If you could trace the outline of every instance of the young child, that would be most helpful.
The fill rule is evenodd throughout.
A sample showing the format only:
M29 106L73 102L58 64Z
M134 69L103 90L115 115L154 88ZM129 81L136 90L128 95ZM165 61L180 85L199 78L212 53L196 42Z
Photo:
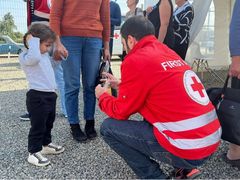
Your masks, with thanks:
M29 90L26 95L27 96L26 101L27 109L30 116L31 126L28 137L28 152L29 150L28 162L37 166L45 166L51 162L45 157L42 155L51 154L58 154L64 152L64 147L53 144L51 138L51 130L53 127L53 123L55 119L56 107L56 100L57 96L55 92L56 90L56 84L55 80L54 73L50 60L49 53L56 38L55 33L46 25L38 23L39 24L33 24L25 35L24 38L24 43L27 49L20 54L19 59L21 65L26 75L27 80L29 85Z

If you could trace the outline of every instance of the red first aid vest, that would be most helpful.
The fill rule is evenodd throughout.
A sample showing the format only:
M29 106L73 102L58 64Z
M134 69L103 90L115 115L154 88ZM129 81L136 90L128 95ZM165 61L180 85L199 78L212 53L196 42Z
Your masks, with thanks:
M221 129L215 110L209 99L204 87L197 75L191 69L176 53L163 44L159 42L154 36L150 35L145 37L139 41L126 57L121 66L121 83L119 86L119 94L117 98L111 96L105 93L99 97L99 106L109 117L121 120L127 120L129 116L137 112L141 114L147 121L153 125L153 131L156 138L161 146L173 154L184 159L195 160L209 156L215 152L220 143Z

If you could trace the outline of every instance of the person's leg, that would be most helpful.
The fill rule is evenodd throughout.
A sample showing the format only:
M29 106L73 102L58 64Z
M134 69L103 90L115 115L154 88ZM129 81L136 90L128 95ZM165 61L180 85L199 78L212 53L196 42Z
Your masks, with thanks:
M78 102L79 100L80 78L80 74L82 55L82 45L84 41L84 39L80 37L62 37L61 40L63 44L68 51L68 56L67 60L62 62L63 71L65 86L65 101L68 118L69 124L70 122L71 131L73 138L79 142L83 142L87 140L87 138L80 128L78 110L79 106Z
M157 152L162 153L162 157L169 153L165 149L160 146L153 134L153 128L150 124L145 121L129 121L131 120L121 121L108 118L103 123L100 130L102 136L106 143L118 154L122 157L133 170L139 178L148 179L162 179L167 178L160 169L158 163L151 159L155 157L153 153Z
M30 90L29 92L28 90L26 102L27 104L27 109L30 114L31 127L29 132L28 139L28 152L32 154L38 152L42 150L43 136L45 131L45 127L47 116L44 106L45 106L44 102L41 96L43 95L39 92L32 90Z
M82 42L81 38L77 37L62 37L61 40L63 44L68 51L69 55L66 61L63 61L62 64L64 77L65 87L65 100L66 108L68 116L68 120L70 124L79 124L78 107L78 100L80 85L80 72L81 64L82 52L81 54L82 48Z
M54 68L55 78L60 97L61 111L64 116L67 117L66 107L65 102L65 90L64 85L65 87L63 76L63 69L61 63L60 61L58 64L57 62Z
M188 43L185 43L185 42L181 44L180 45L181 41L177 38L176 37L175 40L177 39L177 41L175 41L174 47L174 50L184 61L185 59L188 47Z
M47 112L48 112L48 115L46 123L46 128L44 133L43 142L43 147L41 153L44 154L58 154L63 152L64 151L64 147L57 145L53 143L52 142L51 129L52 131L54 120L55 122L56 107L56 103L57 95L54 93L47 93L45 97L46 105L45 107Z
M94 128L94 122L95 106L96 102L95 91L95 84L98 73L99 68L101 51L102 45L102 40L98 38L85 38L85 42L83 50L82 63L82 75L83 89L84 109L84 118L86 121L85 131L87 135L90 139L96 137L96 132Z
M227 158L230 160L238 160L240 161L240 146L235 144L230 143L229 145L229 149L227 153ZM235 89L240 89L240 80L234 77L233 79L232 77L231 87ZM240 162L237 164L239 164L239 169L240 167Z
M45 146L51 143L52 142L51 135L51 131L53 127L53 124L55 120L56 108L56 103L57 95L54 93L48 93L47 95L46 93L45 99L46 103L45 108L45 110L47 113L46 128L44 133L43 142L43 146Z

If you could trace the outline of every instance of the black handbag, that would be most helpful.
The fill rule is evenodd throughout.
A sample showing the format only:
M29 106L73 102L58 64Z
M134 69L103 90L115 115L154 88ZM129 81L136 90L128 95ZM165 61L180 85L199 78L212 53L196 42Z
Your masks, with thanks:
M225 140L234 144L240 145L240 89L236 89L230 88L228 86L229 75L224 84L223 88L211 88L207 90L207 93L211 102L212 102L215 107L222 129L222 134L221 139Z
M109 61L100 60L102 61L100 63L98 75L96 81L96 87L98 84L102 84L103 83L99 80L103 79L102 74L103 72L107 72L108 73L113 74ZM117 90L112 88L111 89L111 94L115 97L117 97Z

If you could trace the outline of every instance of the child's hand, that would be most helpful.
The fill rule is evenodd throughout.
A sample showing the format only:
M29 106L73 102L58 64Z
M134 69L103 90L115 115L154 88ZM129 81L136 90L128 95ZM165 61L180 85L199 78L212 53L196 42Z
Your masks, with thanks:
M31 38L33 38L32 34L28 34L26 38L27 43Z

